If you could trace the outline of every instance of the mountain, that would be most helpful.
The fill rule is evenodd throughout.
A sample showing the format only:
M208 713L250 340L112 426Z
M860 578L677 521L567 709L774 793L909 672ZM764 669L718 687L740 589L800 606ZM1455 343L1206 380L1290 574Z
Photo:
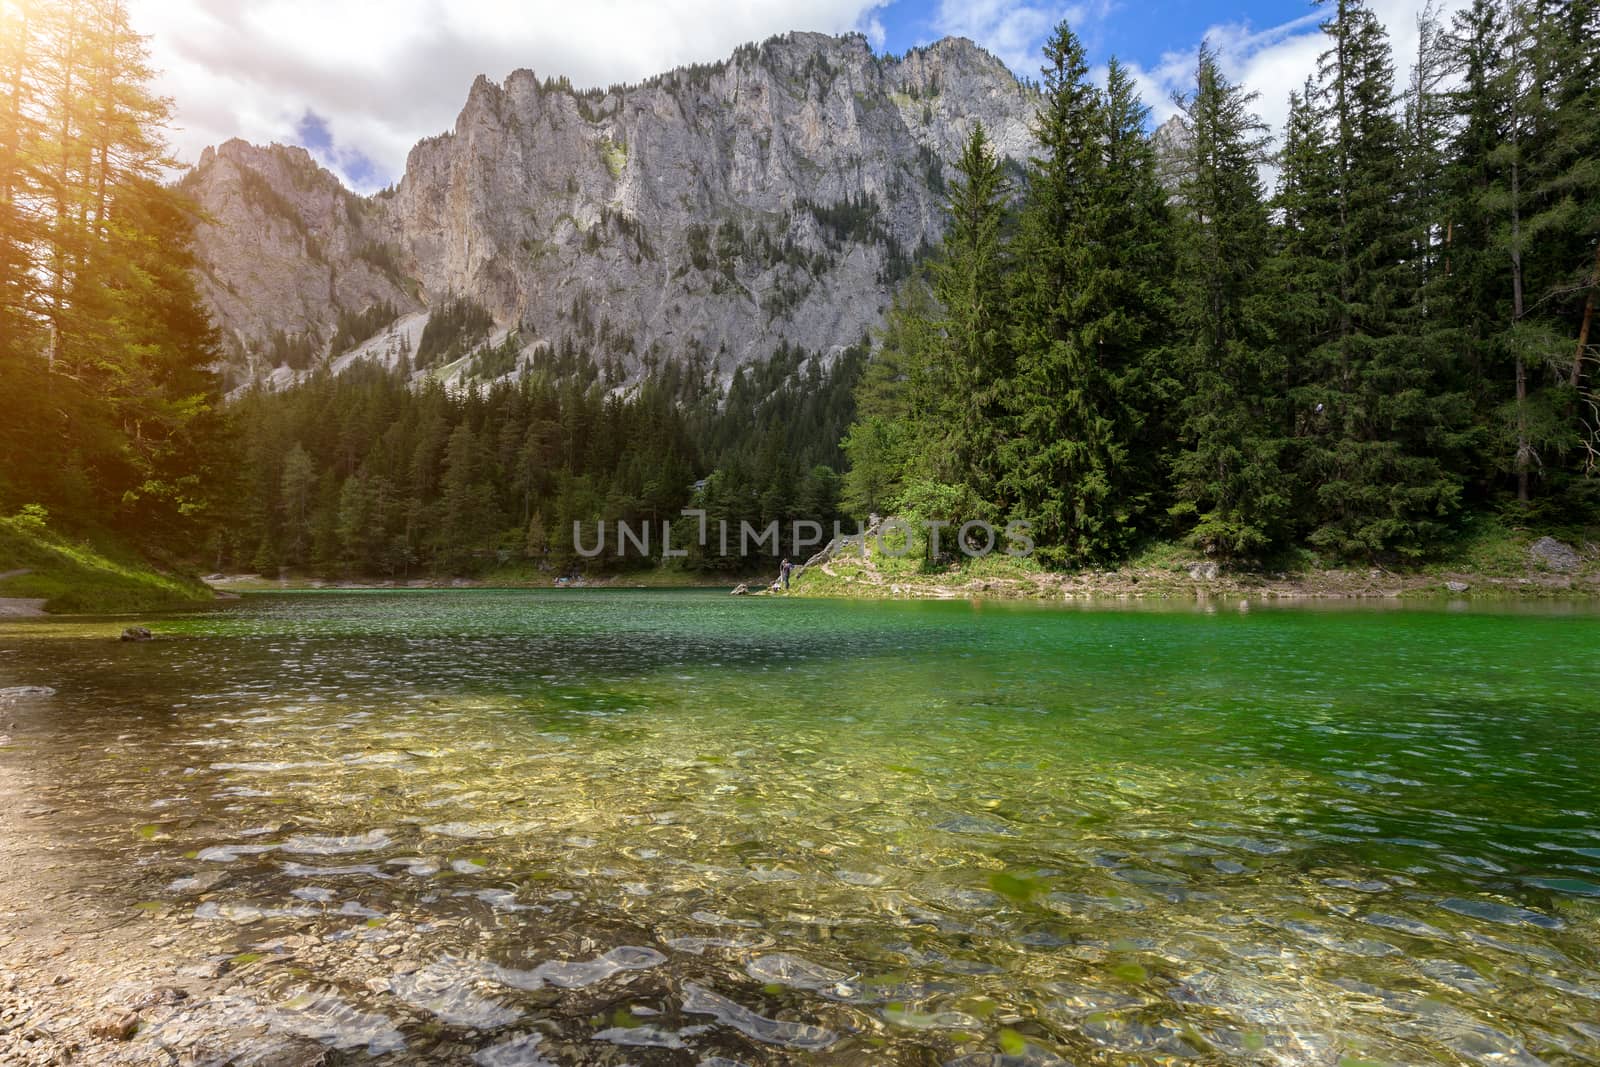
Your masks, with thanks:
M965 39L946 39L896 58L874 55L863 37L795 33L739 48L726 62L675 70L635 86L586 91L519 69L499 85L479 77L452 131L415 145L398 186L368 198L353 194L300 147L256 147L236 140L206 151L183 183L206 213L196 235L202 291L226 337L234 383L334 359L410 356L447 376L497 377L546 360L587 357L622 381L660 357L703 358L724 374L786 343L825 354L854 343L879 322L894 285L941 232L945 173L975 123L982 122L1002 154L1019 164L1035 149L1029 129L1037 97L992 56ZM494 354L465 358L493 342Z

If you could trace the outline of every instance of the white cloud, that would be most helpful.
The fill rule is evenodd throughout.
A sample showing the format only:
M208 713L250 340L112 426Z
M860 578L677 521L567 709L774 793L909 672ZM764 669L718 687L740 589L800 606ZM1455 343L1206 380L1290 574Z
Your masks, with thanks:
M452 128L472 80L482 72L498 82L516 67L569 78L581 87L633 82L684 63L721 60L739 44L799 28L826 32L861 31L881 50L886 36L879 14L889 0L589 0L188 0L131 0L134 23L150 36L159 89L177 101L173 144L181 161L193 161L204 147L238 135L257 143L298 141L297 130L310 116L332 140L318 156L355 188L368 189L399 177L408 151L418 139ZM1038 78L1040 44L1058 22L1068 20L1093 55L1109 18L1138 18L1136 6L1109 0L939 0L927 25L937 35L968 36L1024 76ZM1265 30L1242 23L1219 23L1206 34L1222 55L1227 75L1260 92L1257 110L1277 134L1286 116L1288 94L1313 70L1324 45L1312 14ZM1157 123L1173 115L1172 93L1190 89L1199 40L1188 50L1168 53L1147 67L1131 65ZM1397 75L1404 80L1416 50L1416 17L1425 0L1371 0L1392 38ZM1441 0L1443 19L1467 0Z
M1040 50L1043 42L1056 25L1065 19L1088 48L1093 48L1095 24L1111 11L1111 0L1078 0L1072 3L1032 2L1028 0L940 0L932 25L939 34L967 37L987 49L1019 75L1037 80L1041 63Z
M162 72L156 87L176 101L173 145L180 159L192 162L204 147L238 135L255 142L291 141L308 111L323 119L335 145L322 155L350 184L366 188L397 177L415 140L451 128L476 74L499 80L522 66L544 75L565 75L581 87L636 81L685 63L720 60L740 44L798 28L834 33L860 29L881 47L883 28L873 15L887 0L704 0L338 0L132 0L133 21L140 32L151 36L152 61Z
M1318 29L1320 14L1314 14L1264 30L1257 30L1245 23L1216 24L1204 36L1220 54L1224 72L1230 79L1260 93L1255 106L1258 115L1268 123L1275 137L1280 137L1287 115L1289 94L1314 73L1327 41ZM1133 67L1156 123L1163 122L1176 112L1172 94L1192 92L1199 42L1191 50L1168 53L1150 68ZM1398 83L1403 86L1415 61L1418 42L1417 18L1426 5L1425 0L1373 0L1370 6L1388 31ZM1446 26L1454 12L1467 6L1466 0L1444 0L1434 5L1439 18Z

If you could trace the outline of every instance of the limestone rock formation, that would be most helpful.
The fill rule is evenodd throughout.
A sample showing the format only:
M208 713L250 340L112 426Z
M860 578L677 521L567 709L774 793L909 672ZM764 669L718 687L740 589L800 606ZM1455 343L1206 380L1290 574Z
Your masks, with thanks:
M724 373L785 343L826 354L854 343L879 322L895 285L943 230L942 197L948 168L974 124L982 121L1001 154L1020 164L1034 149L1030 129L1037 98L996 59L965 39L946 39L901 57L875 56L863 37L796 33L741 48L725 62L676 70L635 86L586 91L520 69L498 85L479 77L452 131L416 144L398 186L367 198L348 192L301 149L229 143L207 152L185 183L210 218L197 234L203 291L224 331L236 382L285 362L301 364L356 354L394 359L423 342L428 319L451 301L483 311L443 354L433 344L427 358L456 360L445 372L494 378L566 352L586 356L626 381L652 358L701 357ZM481 343L510 339L493 362L462 359Z
M1538 539L1529 546L1528 553L1530 559L1534 564L1559 573L1568 573L1578 570L1582 564L1582 558L1573 547L1552 537L1545 536Z

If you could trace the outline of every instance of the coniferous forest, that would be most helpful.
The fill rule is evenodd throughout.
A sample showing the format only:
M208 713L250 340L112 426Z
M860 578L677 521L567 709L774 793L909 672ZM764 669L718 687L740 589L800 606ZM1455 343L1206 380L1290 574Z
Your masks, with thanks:
M639 558L578 559L572 524L677 522L688 506L733 523L854 520L873 512L929 519L1027 521L1046 563L1078 567L1116 562L1151 540L1183 540L1217 560L1252 566L1304 547L1329 560L1406 561L1444 552L1474 514L1495 513L1518 523L1584 525L1600 516L1600 324L1600 4L1592 0L1479 0L1447 24L1425 19L1417 56L1395 56L1374 12L1357 0L1324 3L1324 53L1293 96L1285 130L1267 130L1214 51L1202 47L1177 136L1158 146L1131 73L1114 61L1098 85L1079 38L1063 23L1044 48L1036 156L1021 172L998 157L979 126L948 173L948 233L899 290L883 331L839 355L778 348L721 382L698 358L659 357L625 388L581 351L491 386L452 390L373 364L219 402L214 336L189 275L193 209L163 177L166 104L148 93L143 46L114 0L86 0L24 11L0 60L0 513L36 504L69 528L111 529L136 542L181 545L201 567L395 576L471 573L522 560L553 570L636 565ZM707 571L741 564L692 550L685 567Z
M130 26L124 4L111 0L79 0L75 3L6 5L0 36L0 396L0 513L42 507L70 529L118 532L134 541L172 548L195 544L223 517L232 448L212 369L218 355L214 328L191 280L193 209L167 180L171 164L161 138L171 106L150 92L146 47Z
M1248 92L1226 80L1213 51L1201 49L1193 90L1181 101L1183 147L1169 176L1144 133L1147 114L1126 72L1113 61L1104 88L1092 85L1082 43L1063 25L1048 42L1037 131L1042 151L1017 189L976 131L951 182L951 228L921 287L904 293L858 396L859 417L845 440L847 509L892 508L940 517L1025 518L1056 563L1114 562L1143 537L1183 537L1221 560L1262 561L1298 543L1346 559L1415 558L1439 546L1474 509L1570 522L1594 515L1600 426L1593 328L1600 254L1600 6L1590 2L1504 4L1481 0L1447 26L1426 24L1412 80L1401 86L1383 27L1360 2L1326 3L1325 53L1291 101L1290 120L1274 156ZM1261 170L1276 163L1276 188L1268 193Z

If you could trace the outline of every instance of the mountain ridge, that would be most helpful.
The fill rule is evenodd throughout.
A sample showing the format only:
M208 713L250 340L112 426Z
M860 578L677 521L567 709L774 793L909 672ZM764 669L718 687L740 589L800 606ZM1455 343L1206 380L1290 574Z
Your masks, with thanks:
M409 315L431 315L453 301L482 311L494 325L453 339L449 363L416 368L458 380L477 375L466 358L490 341L510 347L495 369L520 374L548 359L588 358L612 380L627 381L666 357L697 360L724 375L784 344L826 354L855 343L880 322L895 285L942 232L944 176L975 122L984 123L999 153L1019 166L1035 150L1030 127L1037 96L996 58L963 38L948 38L898 56L877 56L862 37L792 33L740 48L722 62L677 68L634 85L585 90L520 69L499 83L478 76L452 129L416 142L399 183L370 197L352 193L303 148L232 141L207 149L183 182L205 213L195 235L201 290L224 334L231 385L262 379L282 384L303 370L345 354L366 326L368 355L392 361L415 354L416 330L384 340L387 324Z

